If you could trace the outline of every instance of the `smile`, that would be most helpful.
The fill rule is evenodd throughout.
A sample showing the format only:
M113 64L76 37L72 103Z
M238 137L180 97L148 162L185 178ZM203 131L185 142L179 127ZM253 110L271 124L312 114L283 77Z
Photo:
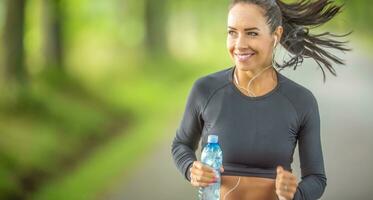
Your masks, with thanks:
M238 61L243 62L247 61L248 60L254 55L256 54L254 53L237 53L233 54L235 55L238 60Z

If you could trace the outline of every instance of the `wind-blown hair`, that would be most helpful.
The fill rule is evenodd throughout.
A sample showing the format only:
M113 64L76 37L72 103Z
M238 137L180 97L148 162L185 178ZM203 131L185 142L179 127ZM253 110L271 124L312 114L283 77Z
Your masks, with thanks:
M318 0L314 1L308 0L302 0L292 3L285 3L280 0L232 0L230 7L231 8L238 3L245 3L254 4L264 9L267 20L267 23L270 27L271 32L275 31L278 26L282 26L284 31L280 43L287 51L291 53L291 58L281 64L275 62L275 65L281 70L287 67L293 67L294 69L303 62L304 58L310 58L314 59L321 69L323 73L323 80L325 83L326 77L324 68L326 68L329 72L335 76L337 76L336 72L332 65L332 62L343 65L345 64L343 60L331 53L330 50L334 50L347 51L351 50L344 45L349 41L340 41L331 38L345 37L351 33L351 32L342 35L338 35L327 32L319 34L314 34L310 33L310 29L318 27L329 21L335 16L342 11L343 5L333 5L333 1L329 0Z

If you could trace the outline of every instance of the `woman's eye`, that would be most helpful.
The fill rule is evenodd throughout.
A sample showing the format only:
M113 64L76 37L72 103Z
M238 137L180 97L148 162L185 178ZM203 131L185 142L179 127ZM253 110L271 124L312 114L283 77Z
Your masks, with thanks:
M228 34L232 36L236 34L235 33L234 31L228 31Z
M255 32L247 32L247 35L252 36L256 36L259 35Z

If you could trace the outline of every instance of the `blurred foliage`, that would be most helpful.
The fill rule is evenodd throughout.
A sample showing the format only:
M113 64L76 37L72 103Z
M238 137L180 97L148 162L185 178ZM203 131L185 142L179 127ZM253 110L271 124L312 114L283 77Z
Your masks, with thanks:
M84 192L93 194L104 187L122 168L137 159L128 152L145 152L157 138L165 134L157 131L162 131L176 113L180 111L193 81L201 75L229 66L230 62L225 50L227 0L180 1L162 0L163 6L159 8L159 1L151 0L27 0L25 10L25 19L23 36L24 64L27 82L20 85L9 79L6 62L8 50L5 45L4 37L0 37L0 137L0 199L8 198L23 199L41 191L37 196L47 199L56 199L61 192L46 184L59 179L55 177L66 177L70 170L77 169L72 182L63 182L62 185L73 188L86 186ZM328 24L328 28L345 33L353 29L358 36L371 34L373 30L372 17L368 0L337 0L341 3L345 3L345 12ZM14 0L0 0L0 33L6 33L7 2ZM96 174L105 171L111 171L94 181L84 177L83 169ZM111 162L103 167L102 162L117 155L119 150L125 157ZM94 153L101 146L108 147L109 156L98 155ZM95 160L86 165L81 164L88 158ZM368 37L364 37L364 43L373 41ZM78 192L71 189L66 196ZM162 15L158 15L159 9L163 10ZM58 63L59 55L63 60ZM80 199L76 196L68 199ZM57 183L55 188L62 187ZM143 144L137 146L136 141Z

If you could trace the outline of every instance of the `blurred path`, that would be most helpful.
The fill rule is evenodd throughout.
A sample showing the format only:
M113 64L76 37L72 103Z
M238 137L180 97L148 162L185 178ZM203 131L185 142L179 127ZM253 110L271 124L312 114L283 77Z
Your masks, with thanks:
M147 156L149 157L141 163L137 171L135 171L125 180L115 188L113 188L112 193L108 194L104 199L113 200L166 200L170 199L177 200L186 200L197 199L192 196L197 193L194 188L186 181L183 178L176 168L171 157L171 147L172 137L168 137L166 141L154 149L158 149Z
M321 118L321 131L325 165L328 181L328 185L322 199L331 200L370 199L373 195L373 172L373 157L371 153L373 149L373 104L373 70L371 66L373 59L369 54L365 55L355 46L356 51L342 57L346 58L348 67L337 67L338 78L332 77L328 72L326 85L322 83L321 70L316 70L316 64L309 62L295 71L291 69L280 72L288 77L310 89L318 100ZM189 200L196 199L196 190L183 178L174 165L170 154L171 142L175 132L170 130L170 137L156 148L158 150L148 156L139 167L130 177L108 192L105 199L116 200ZM300 178L298 153L296 149L293 166L296 175Z

